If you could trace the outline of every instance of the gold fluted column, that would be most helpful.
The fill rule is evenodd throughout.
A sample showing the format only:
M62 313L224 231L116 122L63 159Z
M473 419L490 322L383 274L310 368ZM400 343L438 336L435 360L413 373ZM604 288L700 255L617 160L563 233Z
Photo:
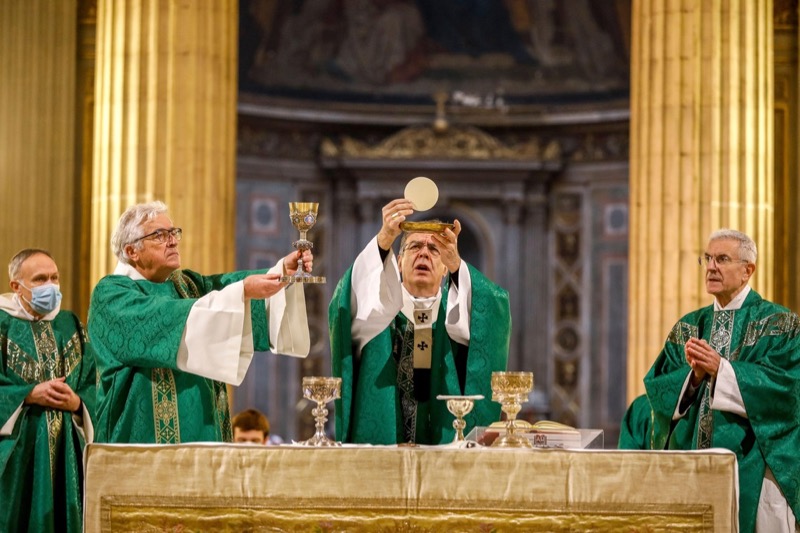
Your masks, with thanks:
M800 278L797 274L800 270L800 236L797 231L800 226L800 179L798 159L798 108L800 104L798 82L798 43L800 39L800 25L798 21L798 0L774 0L774 90L775 126L774 153L776 227L775 231L774 294L775 301L796 311L800 310Z
M230 270L234 263L234 250L236 81L238 6L237 0L99 0L97 16L97 58L92 205L92 282L111 272L116 262L110 251L109 240L121 212L133 203L158 199L167 202L174 223L184 228L184 239L181 245L183 266L207 273Z
M642 380L658 353L672 325L685 313L712 302L704 290L703 271L695 259L703 250L710 232L721 227L737 228L753 237L759 248L759 267L751 283L766 299L772 296L774 218L772 72L772 0L634 0L631 73L630 226L630 276L628 354L628 399L644 392Z
M46 0L0 0L0 139L0 292L9 292L6 264L11 256L22 248L35 247L48 249L55 257L62 275L63 308L73 308L76 297L78 282L76 243L79 238L79 214L75 209L80 190L74 170L74 122L76 11L75 3Z

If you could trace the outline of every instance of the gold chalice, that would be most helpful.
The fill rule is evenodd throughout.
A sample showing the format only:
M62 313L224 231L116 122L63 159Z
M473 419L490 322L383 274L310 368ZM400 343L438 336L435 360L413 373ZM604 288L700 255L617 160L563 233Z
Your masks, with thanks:
M306 250L313 249L313 243L307 240L307 233L316 223L319 203L314 202L289 202L290 218L293 225L300 233L300 239L292 243L293 247L302 253ZM298 268L294 275L289 276L285 275L280 278L280 282L303 283L326 283L325 276L315 276L305 271L302 259L298 260Z
M518 427L528 426L527 422L516 420L516 416L521 409L521 404L528 400L528 396L533 387L533 372L493 372L491 378L492 400L501 403L501 409L506 415L506 432L492 443L493 447L515 448L520 447L533 447L528 439L515 433Z
M456 431L455 437L452 444L457 444L465 442L464 431L466 424L464 417L471 412L474 406L474 401L484 399L484 395L438 395L437 399L446 401L447 408L456 418L453 423L453 426Z
M341 446L340 442L333 441L326 436L324 430L325 423L327 420L328 411L325 405L331 401L340 398L341 386L341 378L331 377L304 377L302 380L302 387L304 398L317 402L317 407L312 410L312 414L315 416L316 424L316 431L314 436L307 440L298 443L307 446L314 446L318 447L329 446Z

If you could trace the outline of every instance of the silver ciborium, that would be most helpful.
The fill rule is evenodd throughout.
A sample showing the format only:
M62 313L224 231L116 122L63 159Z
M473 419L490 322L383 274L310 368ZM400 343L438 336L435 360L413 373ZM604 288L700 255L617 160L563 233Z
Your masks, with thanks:
M314 202L289 202L290 218L293 225L300 233L300 239L292 243L293 247L302 253L306 250L313 249L313 243L307 239L307 233L316 223L319 203ZM295 274L281 276L280 281L283 283L326 283L325 276L315 276L310 273L305 271L302 259L300 259Z
M335 399L340 398L341 388L341 378L331 377L304 377L302 380L302 387L304 398L317 402L317 407L311 411L314 416L316 421L316 430L314 436L307 440L298 443L307 446L341 446L341 443L329 439L325 434L324 429L327 419L328 411L325 405Z
M528 396L533 387L533 374L529 372L493 372L491 378L492 400L500 403L502 411L506 414L505 434L501 435L492 443L493 447L515 448L520 447L532 447L530 441L523 436L516 434L516 429L529 426L528 422L516 420L516 416L521 409L521 404L528 400Z
M453 423L453 426L456 432L452 444L460 444L465 442L464 431L466 424L464 417L471 412L474 406L474 401L484 399L484 395L438 395L437 399L446 401L448 411L456 417Z

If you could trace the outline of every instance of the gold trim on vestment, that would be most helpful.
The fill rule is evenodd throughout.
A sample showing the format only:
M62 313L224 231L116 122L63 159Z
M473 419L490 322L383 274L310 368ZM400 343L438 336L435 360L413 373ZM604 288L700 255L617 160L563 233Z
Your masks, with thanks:
M0 336L0 346L7 345L8 365L9 370L14 373L27 383L32 384L40 382L41 369L38 360L27 353L17 344L5 336Z
M667 338L667 342L677 344L683 345L691 338L696 338L698 334L698 330L697 326L683 322L678 322L670 332Z
M74 370L79 366L82 359L82 352L81 331L80 333L76 331L71 337L66 344L63 353L64 376L69 377Z
M723 310L714 312L714 316L710 338L710 346L725 359L730 359L731 346L736 310ZM698 416L697 449L703 449L711 448L713 441L713 420L714 414L710 406L713 386L713 382L708 382L704 390Z
M775 336L790 333L792 338L800 332L800 319L795 313L782 312L784 313L776 313L757 321L749 322L743 342L743 346L753 346L763 336Z
M152 384L155 443L160 444L175 444L180 443L180 431L178 414L177 393L174 375L170 369L162 368L153 368L151 372Z
M401 323L405 324L404 330L398 332L395 342L394 351L397 358L397 384L400 395L400 400L403 422L404 442L416 443L416 425L418 409L418 402L415 396L414 385L413 353L414 349L414 326L410 321L401 319Z
M63 360L59 351L51 321L30 322L38 363L38 371L34 383L40 383L64 376L64 367ZM63 413L55 409L45 407L45 416L47 424L51 480L55 479L56 459L59 438L63 425Z
M215 380L210 380L213 384L216 401L216 414L219 428L221 429L221 441L225 442L229 442L233 441L232 432L231 417L226 384Z

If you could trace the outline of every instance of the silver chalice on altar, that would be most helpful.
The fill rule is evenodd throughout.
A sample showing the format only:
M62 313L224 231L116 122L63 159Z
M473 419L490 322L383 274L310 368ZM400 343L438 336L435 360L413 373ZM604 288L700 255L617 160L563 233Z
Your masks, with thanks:
M341 378L331 377L304 377L302 380L302 389L305 399L317 402L317 407L311 411L314 416L316 421L315 425L316 429L314 436L307 440L298 443L307 446L314 446L318 447L329 446L341 446L341 443L329 439L325 434L324 429L327 419L328 411L325 405L333 400L340 398L341 390Z
M313 249L313 243L307 239L307 233L316 223L319 203L314 202L289 202L290 214L290 218L293 225L300 233L300 239L294 242L293 247L302 253L306 250ZM305 271L302 259L300 259L295 274L281 276L280 281L284 283L326 283L325 276L315 276L310 273Z
M533 372L493 372L491 378L492 400L500 403L502 411L506 414L505 434L501 435L492 443L493 447L515 448L520 447L533 447L526 437L516 434L517 428L530 426L527 422L516 420L516 416L521 409L521 404L528 400L528 396L533 387Z
M438 395L437 399L446 401L448 411L456 417L453 423L453 426L456 432L452 444L460 444L465 442L464 431L466 424L464 417L472 411L475 401L484 399L484 395Z

